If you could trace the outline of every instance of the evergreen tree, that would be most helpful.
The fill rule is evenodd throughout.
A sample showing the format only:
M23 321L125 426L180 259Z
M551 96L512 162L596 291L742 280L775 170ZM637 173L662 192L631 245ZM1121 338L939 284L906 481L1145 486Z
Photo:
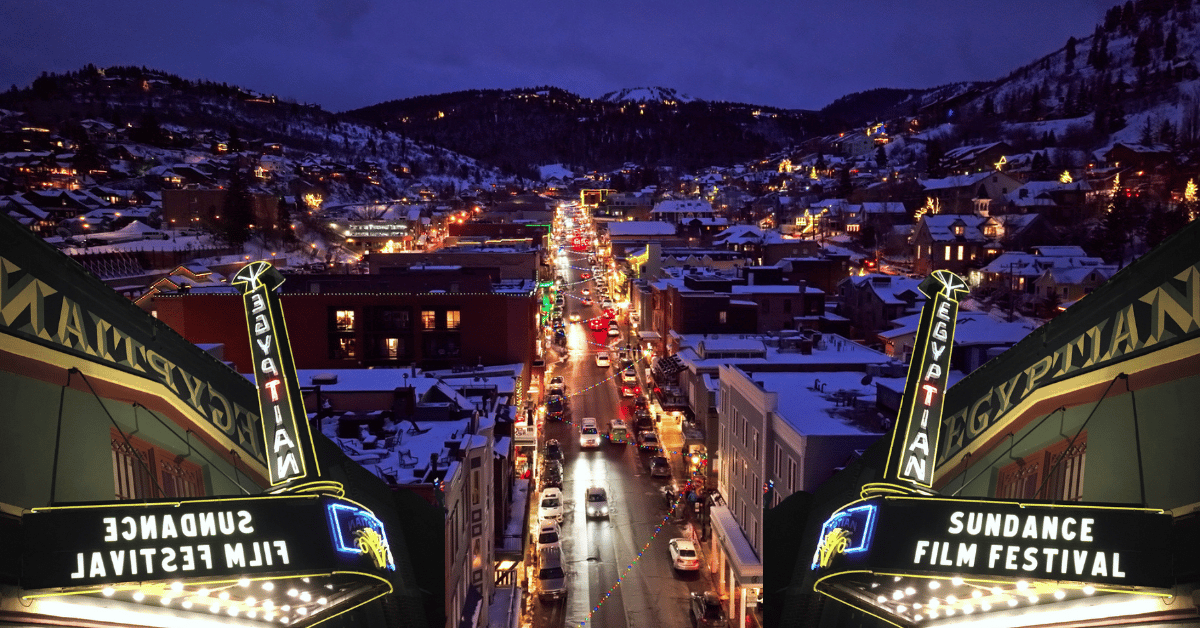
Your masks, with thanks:
M1144 228L1144 236L1146 245L1151 248L1155 248L1167 238L1187 225L1188 220L1182 208L1175 205L1165 206L1160 203L1155 203L1149 209Z
M217 222L217 231L219 235L228 245L236 247L244 246L251 236L250 226L254 221L252 198L249 191L246 176L241 167L240 160L235 158L232 162L229 178L229 183L221 212L221 217Z
M1123 190L1116 190L1111 198L1106 212L1101 216L1098 228L1093 232L1092 249L1109 263L1117 263L1123 267L1128 247L1142 221L1139 203Z
M1169 62L1177 55L1178 47L1178 40L1177 29L1173 26L1164 44L1163 51L1163 60Z
M1145 67L1150 61L1150 52L1149 39L1146 30L1137 36L1134 46L1132 64L1136 67Z
M851 176L849 162L843 166L840 174L839 189L839 198L848 198L853 190L853 186Z
M883 145L879 145L876 150L875 159L877 166L881 169L886 168L887 164L887 157L885 149Z
M1065 55L1065 73L1071 73L1074 69L1074 65L1077 54L1076 48L1077 44L1077 40L1072 36L1068 40L1066 44Z

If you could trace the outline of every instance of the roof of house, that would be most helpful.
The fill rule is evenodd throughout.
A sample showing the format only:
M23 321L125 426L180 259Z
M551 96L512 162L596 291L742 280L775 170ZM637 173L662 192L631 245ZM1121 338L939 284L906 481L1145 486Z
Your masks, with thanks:
M850 282L859 289L869 289L879 296L882 301L887 304L898 304L907 303L906 299L901 299L898 295L910 292L914 294L917 301L922 301L926 299L925 295L917 288L922 280L905 276L871 273L865 275L849 277L842 282Z
M921 217L922 223L926 225L933 241L941 241L962 240L972 242L982 242L988 240L981 230L982 225L988 221L987 217L971 214L938 214L934 215L926 214ZM953 231L954 224L960 221L964 224L964 232L962 236L956 236Z
M610 237L662 236L676 235L676 228L674 224L660 221L614 221L606 224Z
M854 421L845 415L846 407L843 400L848 394L857 397L860 403L867 403L873 406L877 388L874 384L863 384L864 372L852 371L843 371L812 373L787 373L755 372L748 374L752 381L762 382L762 388L777 395L775 413L799 433L806 436L880 436L884 433L880 426L870 427ZM813 387L816 379L820 380L823 390Z
M1021 320L1010 322L999 320L984 312L968 311L959 311L953 336L954 346L989 345L1014 345L1038 327L1027 321ZM920 315L916 314L895 319L891 322L896 328L878 334L889 338L893 338L909 334L915 334L918 328Z

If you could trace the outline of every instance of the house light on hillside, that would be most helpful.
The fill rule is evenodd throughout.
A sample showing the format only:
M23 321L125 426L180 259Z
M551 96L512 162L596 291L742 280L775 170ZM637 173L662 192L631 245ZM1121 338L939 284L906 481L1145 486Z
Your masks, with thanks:
M1005 156L1001 156L999 160L994 164L995 170L999 171L1002 170L1004 165L1006 165L1007 161Z
M1060 177L1059 182L1061 183L1068 184L1073 182L1073 179L1070 174L1069 170L1064 170Z
M1189 179L1186 185L1184 193L1184 198L1185 202L1194 203L1197 199L1197 186L1194 179Z
M319 209L323 199L321 196L313 193L307 193L302 198L303 202L312 210Z

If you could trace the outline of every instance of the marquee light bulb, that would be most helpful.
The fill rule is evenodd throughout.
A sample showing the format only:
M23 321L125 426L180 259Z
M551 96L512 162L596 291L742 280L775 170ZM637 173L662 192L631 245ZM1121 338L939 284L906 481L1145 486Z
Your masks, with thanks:
M104 596L109 597L115 593L115 589L112 587L105 587L100 591Z
M204 597L208 595L209 591L207 588L201 588L197 593L198 596Z
M225 601L229 599L230 598L230 594L226 591L221 591L218 596L221 600Z
M914 620L917 621L921 621L923 618L923 616L919 614L918 614L914 616Z
M957 597L953 595L950 595L946 597L946 602L949 604L954 604L958 601Z
M963 610L964 614L970 614L974 612L974 608L972 605L968 604L964 606L962 610Z
M215 614L219 612L220 610L220 605L218 604L214 604L209 608L210 612Z
M256 619L257 614L256 611L252 610L248 610L246 614L247 618L252 619Z
M886 596L881 595L877 597L877 602L882 604L883 602L884 604L887 600Z
M961 586L963 583L963 579L960 577L955 576L951 581L953 585L957 586Z
M262 588L262 589L267 591L271 591L275 588L273 583L268 581L268 582L263 583Z
M1094 594L1096 590L1093 586L1089 585L1087 585L1082 589L1085 594L1090 595Z
M980 607L982 611L986 612L991 610L991 606L988 602L983 602Z
M327 598L323 597L322 597L317 600L318 604L322 605L326 605L328 602Z
M290 605L284 605L279 609L284 612L288 612L292 609Z
M954 615L955 611L955 609L951 608L947 608L944 612L947 617Z
M905 613L907 610L906 606L900 605L896 608L897 613Z
M183 585L181 581L176 581L170 584L170 589L177 592L183 590Z
M296 597L298 594L298 590L294 588L287 590L287 595L290 597Z
M182 604L182 608L188 609L192 608L193 604L194 603L190 600L185 600Z
M300 593L299 599L304 602L308 602L312 600L311 596L309 592L305 591Z
M940 602L937 598L931 598L928 603L928 606L932 607L936 607L939 606Z
M288 624L290 620L289 619L288 617L281 617L280 620L280 622L284 624Z
M900 600L904 595L903 591L899 590L895 590L891 597L895 600Z
M1039 596L1035 595L1029 595L1028 599L1030 603L1036 603L1040 600Z
M901 579L901 577L899 576L895 576L894 578L894 582L899 582Z
M1020 590L1024 590L1028 588L1030 584L1026 581L1022 580L1016 583L1017 588Z
M309 610L305 607L301 607L297 609L298 613L303 616L307 615L308 611Z
M275 606L273 602L273 601L268 599L263 602L263 605L264 609L269 610L267 611L273 610Z
M173 599L169 597L165 596L164 596L160 599L160 603L165 606L166 606L170 605L173 601Z
M913 603L911 607L915 610L920 610L918 609L922 608L922 604L918 603Z
M928 585L930 589L935 590L939 588L941 586L939 581L935 580L931 580Z
M139 602L143 601L145 597L145 593L139 590L135 592L132 596L134 600Z
M906 595L911 595L915 594L915 589L912 587L907 587L904 591Z
M990 592L994 595L1001 595L1002 591L999 587L993 587Z
M227 614L232 617L236 617L237 616L239 612L237 608L233 606L230 606L227 611Z
M1054 597L1059 600L1061 600L1064 598L1066 594L1064 590L1060 589L1059 589L1054 592Z
M1008 606L1013 607L1017 606L1018 602L1016 598L1010 598L1008 601Z
M247 578L242 578L238 580L238 585L242 587L248 587L250 584L250 580Z
M264 620L269 621L273 621L276 614L269 612L264 615Z
M244 603L249 606L253 606L257 601L255 597L252 596L245 598Z
M975 598L981 598L983 594L980 590L977 589L972 592L972 597Z

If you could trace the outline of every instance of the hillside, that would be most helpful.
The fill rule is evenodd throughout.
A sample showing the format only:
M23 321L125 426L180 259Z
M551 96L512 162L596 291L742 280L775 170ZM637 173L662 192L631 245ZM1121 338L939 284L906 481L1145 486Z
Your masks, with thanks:
M612 93L599 100L587 99L552 86L510 90L476 90L396 100L348 112L347 116L484 161L498 165L506 171L523 171L533 164L562 163L585 169L613 169L627 162L692 169L754 160L827 129L821 115L814 113L689 99L671 89L643 88Z

